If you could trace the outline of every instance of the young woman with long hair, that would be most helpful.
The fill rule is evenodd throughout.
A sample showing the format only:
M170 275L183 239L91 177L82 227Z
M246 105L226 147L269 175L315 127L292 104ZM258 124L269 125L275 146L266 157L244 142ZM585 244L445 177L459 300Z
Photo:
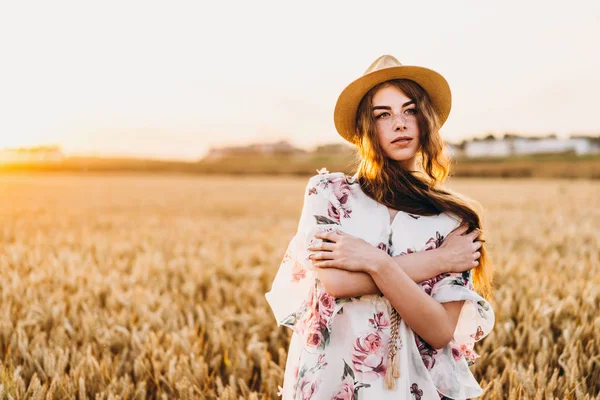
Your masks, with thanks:
M334 115L336 128L342 137L355 145L359 157L356 172L353 177L323 169L309 180L304 193L304 204L296 235L291 239L271 288L266 297L279 325L289 326L293 331L287 357L282 394L284 399L463 399L477 397L483 392L469 368L479 356L474 351L474 344L489 334L495 323L494 312L488 301L491 294L491 265L485 249L479 207L471 200L442 186L449 170L449 162L439 130L450 112L451 94L446 80L434 70L416 66L402 66L393 56L382 56L375 61L363 75L345 88L338 98Z

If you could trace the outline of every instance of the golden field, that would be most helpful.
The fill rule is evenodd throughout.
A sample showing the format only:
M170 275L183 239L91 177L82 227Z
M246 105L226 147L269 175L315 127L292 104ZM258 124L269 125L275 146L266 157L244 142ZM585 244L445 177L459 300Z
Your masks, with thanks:
M130 158L87 157L71 156L56 162L40 162L8 164L0 162L0 172L25 172L29 171L51 173L143 173L147 172L158 173L237 175L292 175L309 177L313 171L327 164L329 171L341 171L350 175L354 174L359 157L351 147L341 151L336 146L321 152L317 151L301 154L286 155L268 154L229 156L221 158L195 161L165 160ZM462 158L453 161L450 168L451 175L456 177L483 178L525 178L600 179L600 154L579 155L557 153L559 154L542 154L504 158Z
M281 383L290 331L277 326L264 298L298 222L306 177L257 177L122 175L48 175L0 174L0 268L2 272L0 312L0 398L73 398L110 399L177 398L274 399ZM600 181L461 179L453 178L448 186L481 202L485 209L486 237L495 267L493 304L497 321L493 332L474 347L481 356L471 369L486 392L483 399L600 399Z

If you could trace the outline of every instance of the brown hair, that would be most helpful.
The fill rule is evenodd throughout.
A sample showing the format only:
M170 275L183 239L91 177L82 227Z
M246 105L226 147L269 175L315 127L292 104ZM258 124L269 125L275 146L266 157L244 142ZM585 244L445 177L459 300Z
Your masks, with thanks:
M491 294L491 262L486 252L480 217L475 208L481 209L480 205L474 201L440 186L448 176L450 160L443 151L444 143L439 134L439 119L427 93L422 87L413 81L405 79L385 81L371 89L362 99L357 110L357 130L354 142L359 157L357 169L358 180L365 194L390 208L417 215L436 215L447 211L462 219L469 226L467 233L477 229L482 230L478 238L481 242L479 265L473 269L473 279L475 288L487 299ZM414 171L406 169L398 162L387 157L380 145L372 112L372 102L374 94L383 86L393 86L399 89L416 104L420 148L417 153L418 169Z

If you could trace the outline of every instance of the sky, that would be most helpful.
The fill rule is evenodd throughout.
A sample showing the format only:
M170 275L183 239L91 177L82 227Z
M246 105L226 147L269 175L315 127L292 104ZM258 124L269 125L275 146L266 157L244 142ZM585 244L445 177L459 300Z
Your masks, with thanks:
M600 2L594 1L411 1L231 1L118 1L94 2L4 2L0 7L0 148L59 144L66 154L145 156L159 158L199 159L214 147L286 140L306 150L323 143L343 143L333 124L333 111L338 94L381 54L393 54L403 65L420 65L436 70L448 80L452 91L452 111L440 134L450 143L490 133L518 132L527 135L555 133L562 137L574 133L600 135L598 112L600 89Z

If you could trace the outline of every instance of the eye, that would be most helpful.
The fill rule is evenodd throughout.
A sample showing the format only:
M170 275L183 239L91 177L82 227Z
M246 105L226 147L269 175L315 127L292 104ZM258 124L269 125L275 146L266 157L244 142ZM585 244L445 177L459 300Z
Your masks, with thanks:
M415 115L417 112L416 108L411 108L404 111L410 115Z
M386 112L383 112L383 113L376 115L375 118L376 119L386 118L390 116L390 113Z

